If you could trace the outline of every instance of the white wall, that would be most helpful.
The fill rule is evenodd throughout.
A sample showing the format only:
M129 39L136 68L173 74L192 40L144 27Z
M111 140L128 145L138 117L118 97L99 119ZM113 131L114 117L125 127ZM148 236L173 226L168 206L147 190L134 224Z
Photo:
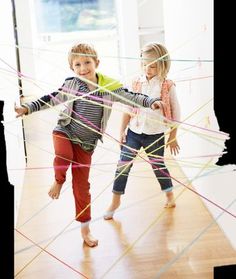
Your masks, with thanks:
M140 64L140 50L143 45L147 43L152 41L156 41L160 43L164 43L164 34L163 11L163 0L132 0L128 1L122 0L117 0L116 3L117 9L118 23L119 45L119 54L121 57L120 61L121 65L121 77L122 81L126 84L130 84L131 80L136 76L140 74L141 69Z
M122 77L121 78L125 83L130 81L140 68L139 58L140 46L139 41L138 18L138 9L137 0L132 0L128 1L122 0L117 0L116 5L118 21L119 47L119 54L121 57L121 73Z
M15 1L15 6L17 22L18 38L18 44L21 62L21 72L27 77L34 77L35 73L34 61L33 59L34 51L33 38L32 34L36 35L35 34L35 27L31 12L32 0L27 0L23 1ZM32 82L27 81L23 78L22 83L24 92L24 96L30 95L32 91L38 88L32 84Z
M15 71L16 67L15 44L14 39L12 15L12 10L11 1L2 1L1 5L0 14L0 58L2 59L0 62L0 100L4 100L4 123L7 154L7 164L9 180L12 185L14 185L15 211L15 224L16 222L24 176L25 160L22 127L22 123L20 119L15 119L14 102L19 103L19 92L17 75Z
M197 59L195 60L213 59L213 0L164 0L164 9L165 44L169 50L172 59ZM213 76L213 63L209 62L172 62L170 77L176 81L178 98L181 104L182 120L192 125L197 125L209 129L219 131L219 127L215 115L213 105L214 92L213 89L213 78L207 78L195 79L195 78ZM236 197L236 176L232 170L236 166L225 166L224 168L218 167L218 171L211 175L193 181L193 185L197 192L198 192L225 209ZM222 152L224 148L225 137L218 134L193 128L189 131L185 132L182 128L191 128L182 124L178 133L178 137L181 148L181 153L179 157L197 156L209 154L218 154ZM236 250L236 225L235 218L228 213L224 213L217 222L228 237ZM198 176L200 168L186 167L182 167L189 179ZM205 204L215 218L221 211L218 207L203 199ZM210 157L191 159L191 162L198 163L204 165L209 161ZM227 209L234 214L236 214L236 204ZM216 162L218 157L212 157L212 165ZM213 169L208 168L200 174L203 174ZM199 131L205 135L205 139L200 136ZM209 101L210 102L201 109L200 108ZM192 131L197 132L197 134L190 133ZM220 172L227 172L221 175ZM188 116L194 113L191 117Z
M140 44L142 46L147 43L153 41L159 42L160 43L164 43L164 29L163 8L163 0L141 0L139 1L138 2L138 17Z

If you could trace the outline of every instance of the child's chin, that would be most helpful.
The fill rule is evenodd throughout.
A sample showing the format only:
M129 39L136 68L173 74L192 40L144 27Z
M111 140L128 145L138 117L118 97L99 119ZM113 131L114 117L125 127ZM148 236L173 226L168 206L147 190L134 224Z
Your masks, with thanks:
M78 75L79 78L84 79L89 79L89 75Z

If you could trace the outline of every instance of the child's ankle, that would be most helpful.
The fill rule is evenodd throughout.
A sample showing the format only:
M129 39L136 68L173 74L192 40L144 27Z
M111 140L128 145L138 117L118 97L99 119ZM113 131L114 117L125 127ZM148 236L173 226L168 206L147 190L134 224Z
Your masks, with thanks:
M174 193L171 191L167 192L166 191L166 195L167 199L173 199L174 197Z

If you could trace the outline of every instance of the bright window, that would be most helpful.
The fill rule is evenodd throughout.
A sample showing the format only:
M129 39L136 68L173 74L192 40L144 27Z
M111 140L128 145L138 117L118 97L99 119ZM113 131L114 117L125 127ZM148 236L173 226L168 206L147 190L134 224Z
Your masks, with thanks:
M35 6L37 11L36 15L38 32L40 33L61 32L66 32L86 30L96 30L107 29L112 26L116 26L115 5L114 0L36 0Z

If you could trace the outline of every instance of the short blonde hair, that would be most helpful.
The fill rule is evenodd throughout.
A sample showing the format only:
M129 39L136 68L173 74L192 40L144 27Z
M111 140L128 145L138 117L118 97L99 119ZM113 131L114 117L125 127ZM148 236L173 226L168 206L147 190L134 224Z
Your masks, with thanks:
M145 45L144 45L142 49L141 50L141 57L143 57L143 54L150 55L152 55L154 59L157 59L156 63L158 68L159 73L159 77L162 79L164 79L166 78L170 68L171 63L170 61L170 57L166 48L166 47L160 44L156 43L149 43Z
M71 69L73 70L72 67L73 60L80 55L85 56L87 55L94 59L97 64L98 60L98 56L97 52L92 44L86 43L78 43L73 46L72 47L68 54L68 61Z

